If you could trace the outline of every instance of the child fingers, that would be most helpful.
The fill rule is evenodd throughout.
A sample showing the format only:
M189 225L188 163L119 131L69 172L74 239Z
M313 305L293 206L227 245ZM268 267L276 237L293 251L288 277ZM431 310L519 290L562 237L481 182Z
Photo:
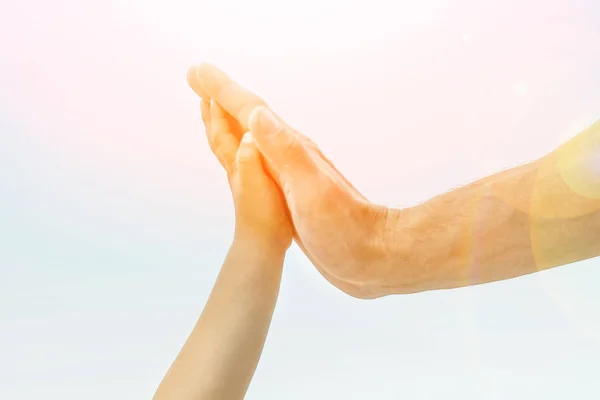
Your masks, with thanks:
M201 115L203 122L205 126L205 130L207 134L208 135L210 131L210 104L203 100L202 99L200 105L201 111Z
M220 134L225 134L230 133L229 123L226 118L226 114L220 105L213 99L211 99L209 108L210 112L211 127L212 127L211 131L208 138L210 143L213 140L215 135Z
M209 117L210 127L207 131L208 140L211 149L229 175L233 171L236 155L239 145L239 141L231 131L224 111L220 105L212 99L209 108Z

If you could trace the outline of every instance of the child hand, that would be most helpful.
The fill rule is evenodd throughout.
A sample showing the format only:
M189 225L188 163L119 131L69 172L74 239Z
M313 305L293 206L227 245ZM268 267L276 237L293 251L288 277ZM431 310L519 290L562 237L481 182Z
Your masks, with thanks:
M236 216L235 229L235 241L241 241L253 243L259 246L267 246L271 249L286 251L291 244L293 237L293 226L289 217L286 203L278 187L265 171L263 167L261 154L255 145L249 132L245 133L240 142L235 133L241 133L239 126L221 107L218 103L213 100L210 105L202 102L202 115L211 149L227 172L230 187L232 192Z

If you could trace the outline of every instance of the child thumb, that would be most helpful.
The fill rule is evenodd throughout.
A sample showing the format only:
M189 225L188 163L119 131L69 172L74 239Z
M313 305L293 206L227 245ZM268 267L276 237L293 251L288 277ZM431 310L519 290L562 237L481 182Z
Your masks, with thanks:
M260 152L256 146L252 134L248 132L243 136L238 149L236 157L237 169L238 174L243 181L247 179L255 179L256 176L263 172L262 167Z

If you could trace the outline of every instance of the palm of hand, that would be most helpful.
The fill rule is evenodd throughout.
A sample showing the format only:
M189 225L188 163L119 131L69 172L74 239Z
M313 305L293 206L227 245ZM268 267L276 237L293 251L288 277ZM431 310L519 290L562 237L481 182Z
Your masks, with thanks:
M322 154L312 142L296 131L298 142L289 146L287 152L284 146L280 147L282 156L298 161L290 166L290 171L274 171L273 162L268 162L270 171L275 174L286 199L296 231L296 242L313 264L326 279L345 292L360 297L368 297L368 288L373 282L374 277L369 274L369 265L376 260L372 245L378 238L378 209L368 202ZM292 155L296 153L304 153L304 157Z

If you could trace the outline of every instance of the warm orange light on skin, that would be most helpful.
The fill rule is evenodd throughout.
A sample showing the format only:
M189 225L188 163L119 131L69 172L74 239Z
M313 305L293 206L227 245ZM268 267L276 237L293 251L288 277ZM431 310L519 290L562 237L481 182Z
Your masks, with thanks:
M559 149L557 153L557 167L564 181L574 192L590 201L590 207L595 211L600 208L600 174L600 120L583 133L570 141Z
M501 181L509 181L514 179L516 184L520 187L520 191L505 191L506 186L500 185L490 185L493 194L509 205L533 218L546 219L554 219L577 218L600 210L600 121L579 135L563 145L554 152L532 163L519 167L524 173L516 174L511 170L500 173Z
M529 229L530 247L536 270L541 270L597 256L593 242L596 240L594 227L600 219L600 174L597 166L600 153L600 122L597 122L550 154L534 162L498 174L499 179L490 185L493 195L510 207L527 216ZM471 245L465 254L470 254L475 248ZM576 234L579 240L572 238Z
M597 236L596 228L600 219L600 176L597 165L600 152L600 121L560 147L556 152L541 161L537 180L532 193L530 227L532 248L538 270L570 263L597 256L596 244ZM558 246L549 246L548 243L565 243Z
M197 80L190 84L202 96L209 95L225 108L240 124L252 131L270 173L278 183L285 197L293 220L298 243L318 270L331 282L343 290L342 285L349 285L365 289L348 293L358 297L378 297L392 293L404 293L456 287L502 280L596 256L595 246L589 241L596 237L592 211L599 210L598 203L574 192L559 172L557 151L541 159L488 177L465 187L438 196L418 206L403 210L378 207L364 199L306 137L275 116L267 118L276 122L264 124L254 117L257 110L269 111L259 97L240 86L211 64L202 64L191 76ZM587 222L578 221L576 217L590 215ZM572 240L575 235L582 240Z
M598 256L597 237L600 224L600 198L598 194L598 180L594 162L599 151L600 122L550 154L538 160L494 175L435 198L414 209L413 221L404 218L405 229L414 233L403 252L410 255L409 265L418 265L417 275L411 275L416 285L440 287L456 287L505 279ZM442 266L433 272L432 266Z

